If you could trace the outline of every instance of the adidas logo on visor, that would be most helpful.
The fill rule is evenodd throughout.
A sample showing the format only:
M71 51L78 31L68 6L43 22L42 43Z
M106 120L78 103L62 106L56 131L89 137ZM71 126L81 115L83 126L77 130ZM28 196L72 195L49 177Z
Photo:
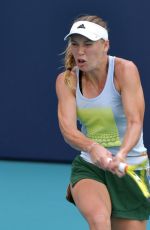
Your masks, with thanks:
M85 30L85 28L84 24L79 25L77 28L84 28Z

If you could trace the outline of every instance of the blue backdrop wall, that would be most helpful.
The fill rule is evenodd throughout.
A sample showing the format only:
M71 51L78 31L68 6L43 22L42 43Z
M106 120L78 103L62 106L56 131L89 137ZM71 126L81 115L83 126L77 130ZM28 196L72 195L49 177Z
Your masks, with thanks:
M77 0L73 2L66 0L56 0L53 2L46 0L5 0L0 8L1 26L0 46L1 50L0 55L1 59L0 72L0 157L8 159L44 160L59 161L71 161L78 152L75 151L65 144L58 128L57 115L57 100L55 92L55 84L56 76L63 70L61 69L63 56L59 55L64 51L66 45L63 40L64 36L68 31L74 18L81 14L95 14L101 16L108 22L110 35L110 43L111 45L110 54L133 60L138 66L145 95L146 103L146 109L144 127L144 135L145 145L150 149L149 135L150 105L149 101L150 93L149 87L150 79L150 67L149 63L150 59L150 35L149 24L150 18L149 9L150 5L149 1L133 0L117 0L113 1L109 0L97 0L93 1L89 0Z

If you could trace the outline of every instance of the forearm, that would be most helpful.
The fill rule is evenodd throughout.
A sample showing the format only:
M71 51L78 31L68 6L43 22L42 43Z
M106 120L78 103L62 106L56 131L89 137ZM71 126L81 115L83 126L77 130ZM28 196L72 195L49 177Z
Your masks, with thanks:
M109 166L109 170L118 175L119 176L123 176L123 175L118 169L118 167L121 161L122 162L126 161L126 159L127 155L137 143L140 137L142 129L142 124L141 122L137 122L133 121L135 122L128 122L126 130L122 144L120 148L120 149L117 154L113 159L113 160Z
M140 137L142 129L142 122L128 122L126 131L124 137L122 144L120 148L120 150L118 154L120 154L124 157L126 157L126 156L131 149L136 145Z
M99 167L104 168L102 169L107 169L107 168L109 164L108 158L112 158L112 154L105 148L96 142L92 140L87 137L77 129L72 130L74 131L67 131L64 133L63 131L63 135L66 142L72 147L78 150L88 152L93 163Z
M80 151L90 152L92 148L92 147L97 143L87 137L81 132L77 129L72 129L74 130L69 129L63 130L61 129L62 134L66 143L68 144L73 148Z

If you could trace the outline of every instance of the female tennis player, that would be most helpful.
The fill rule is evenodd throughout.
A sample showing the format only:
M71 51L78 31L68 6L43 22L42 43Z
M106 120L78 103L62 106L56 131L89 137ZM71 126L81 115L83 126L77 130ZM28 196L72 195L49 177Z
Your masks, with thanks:
M100 17L88 15L77 18L65 38L69 42L65 54L65 71L58 76L56 82L56 90L58 98L58 116L60 128L65 141L72 147L80 151L80 154L73 160L71 177L69 186L67 192L67 199L75 204L88 223L90 230L145 230L150 211L150 205L144 197L141 192L131 178L118 170L119 162L125 162L130 165L144 162L148 158L146 149L143 143L143 130L142 132L144 113L144 98L138 70L135 64L131 61L108 55L109 45L109 41L107 25ZM146 172L147 164L141 166L137 171L141 178L146 181ZM77 125L77 119L81 125L81 130Z

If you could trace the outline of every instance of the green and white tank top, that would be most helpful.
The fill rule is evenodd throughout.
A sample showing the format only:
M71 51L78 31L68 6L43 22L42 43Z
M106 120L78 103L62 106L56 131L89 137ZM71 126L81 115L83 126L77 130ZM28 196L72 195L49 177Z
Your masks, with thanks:
M94 141L109 149L113 155L117 154L121 145L125 133L126 127L126 117L123 108L121 97L119 93L116 89L114 83L114 73L115 57L109 55L109 60L107 77L105 85L103 90L97 97L93 98L87 98L83 96L80 90L79 81L79 68L76 69L77 77L76 104L77 102L77 117L81 125L81 132ZM141 162L141 160L146 158L142 154L146 152L143 142L143 133L142 131L138 143L134 147L128 154L127 163L131 164L135 164ZM92 163L89 153L82 151L80 156L87 161Z

